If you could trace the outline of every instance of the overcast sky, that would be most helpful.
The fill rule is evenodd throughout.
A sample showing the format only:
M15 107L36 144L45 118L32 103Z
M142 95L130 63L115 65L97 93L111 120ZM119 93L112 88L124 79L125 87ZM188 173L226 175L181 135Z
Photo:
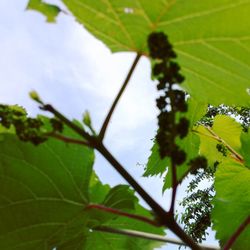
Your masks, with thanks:
M23 105L32 116L39 112L36 104L27 95L32 90L36 90L45 102L51 103L62 112L71 118L81 119L84 111L89 109L95 129L99 130L103 120L130 67L136 54L130 53L123 53L111 54L104 44L97 40L79 24L75 22L73 16L60 14L56 24L49 24L45 22L45 17L35 11L25 11L28 0L0 0L0 95L0 103ZM148 59L142 58L130 83L117 108L107 132L105 143L111 151L127 169L164 207L168 209L170 193L166 192L163 197L161 191L163 183L161 178L141 178L143 167L139 165L146 163L149 155L152 142L156 129L156 123L157 109L155 108L154 101L157 95L155 85L150 79L150 65ZM103 182L113 185L125 182L100 155L96 155L95 170ZM179 192L178 200L183 196L184 192ZM169 245L166 249L178 249ZM210 241L213 237L211 234Z

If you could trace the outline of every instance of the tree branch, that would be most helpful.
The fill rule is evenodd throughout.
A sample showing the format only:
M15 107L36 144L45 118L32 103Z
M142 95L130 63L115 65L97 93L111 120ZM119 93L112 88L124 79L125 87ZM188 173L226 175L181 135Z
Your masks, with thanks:
M132 75L139 60L141 56L141 54L137 54L132 65L124 82L110 109L105 119L100 131L99 135L99 139L102 141L105 135L106 130L112 115L117 104L125 89Z
M243 231L250 223L250 216L248 216L237 229L227 242L224 246L223 249L224 250L229 250L240 235Z
M112 208L97 204L91 204L87 206L86 209L96 209L104 211L110 213L134 219L141 221L154 226L158 227L160 226L158 222L154 220L147 218L148 217L138 215L125 212L122 211L117 209Z
M170 238L155 234L138 231L134 230L122 229L113 228L104 226L98 226L100 227L93 228L93 230L98 231L109 233L125 235L135 237L141 238L149 240L153 240L168 243L178 245L186 246L187 245L183 242L179 240ZM201 248L205 250L219 250L220 248L208 245L200 245Z

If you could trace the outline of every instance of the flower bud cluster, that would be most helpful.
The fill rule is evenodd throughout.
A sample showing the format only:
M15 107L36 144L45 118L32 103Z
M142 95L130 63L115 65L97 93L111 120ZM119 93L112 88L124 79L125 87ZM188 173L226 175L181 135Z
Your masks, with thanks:
M46 130L45 125L41 117L33 118L27 117L27 113L22 107L15 105L4 105L0 104L0 124L4 127L8 129L14 126L16 134L20 140L25 141L29 141L36 145L40 144L47 140L47 138L45 135ZM50 118L50 122L53 132L62 132L63 128L61 122L54 118Z

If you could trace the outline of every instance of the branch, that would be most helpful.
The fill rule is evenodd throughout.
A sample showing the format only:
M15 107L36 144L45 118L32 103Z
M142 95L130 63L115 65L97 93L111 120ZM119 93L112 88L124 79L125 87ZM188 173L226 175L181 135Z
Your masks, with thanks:
M167 212L147 193L128 172L124 168L113 156L105 147L100 139L96 137L90 135L81 128L69 120L52 106L48 104L43 106L43 103L41 109L53 113L54 115L77 133L87 140L90 146L98 150L107 160L118 172L134 189L151 208L154 212L160 225L168 227L172 231L190 247L194 250L201 250L201 249L192 238L185 233L179 226L176 222L172 213Z
M140 54L137 54L125 80L112 105L105 119L100 131L99 136L100 141L102 141L105 135L106 130L112 115L117 104L125 89L132 75L139 60L141 56Z
M47 104L42 106L39 108L45 111L51 112L53 114L60 120L77 133L85 139L89 141L91 143L93 140L93 138L83 129L82 128L75 124L58 111L51 105L49 104Z
M166 219L165 218L168 218L168 213L150 196L137 182L125 169L113 156L108 150L101 142L96 148L106 159L118 172L134 189L144 200L152 209L159 218L159 219L164 218L164 221L165 222L161 221L162 225L166 225L165 221Z
M83 145L90 147L90 144L88 142L81 140L73 138L67 137L57 133L46 133L45 136L52 137L57 139L61 141L64 141L65 143L69 143Z
M179 240L170 238L155 234L138 231L134 230L122 229L113 228L104 226L98 226L100 227L93 228L93 230L98 231L109 233L125 235L135 237L141 238L149 240L153 240L163 242L178 245L185 246L187 245L183 242ZM205 250L219 250L220 248L215 247L208 245L200 245L201 248Z
M160 226L158 222L156 221L143 216L132 214L108 207L102 205L96 204L91 204L87 206L86 209L96 209L104 211L110 213L134 219L141 221L154 226L158 227Z
M250 216L248 216L237 229L227 242L224 246L223 249L224 250L229 250L234 243L243 231L250 223Z
M134 189L151 208L154 212L160 225L168 227L171 231L172 231L180 238L190 247L194 250L199 250L201 249L191 237L186 234L183 230L176 222L172 213L166 211L147 193L137 182L124 168L113 156L104 145L101 142L95 147L118 172Z

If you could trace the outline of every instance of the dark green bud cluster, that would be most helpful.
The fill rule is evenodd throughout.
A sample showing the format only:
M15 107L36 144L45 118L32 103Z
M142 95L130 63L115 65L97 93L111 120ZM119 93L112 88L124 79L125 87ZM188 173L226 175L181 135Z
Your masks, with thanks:
M4 127L8 129L12 126L14 126L16 133L20 140L25 141L30 141L34 144L37 145L45 141L46 139L42 134L40 130L43 125L43 123L41 119L37 118L31 118L27 117L27 115L26 111L22 108L16 105L0 105L0 122Z
M40 144L47 140L46 133L48 132L43 121L41 117L33 118L27 117L27 113L22 107L15 105L0 105L0 124L6 128L10 129L12 125L15 129L16 134L20 140L25 141L29 141L36 145ZM54 118L49 119L53 131L50 132L62 132L63 126L61 122Z
M180 69L179 65L176 62L172 61L176 56L171 44L170 44L166 35L161 32L150 33L148 40L148 44L150 56L153 60L153 64L152 75L158 80L157 89L164 93L156 100L156 104L160 112L158 120L159 129L156 138L159 145L161 159L167 156L171 158L173 163L180 166L186 159L186 153L177 146L174 139L178 136L182 139L187 135L189 126L189 121L182 116L177 123L176 114L178 112L187 112L187 105L185 99L185 93L182 91L175 88L175 84L180 84L184 81L184 77L179 73Z

